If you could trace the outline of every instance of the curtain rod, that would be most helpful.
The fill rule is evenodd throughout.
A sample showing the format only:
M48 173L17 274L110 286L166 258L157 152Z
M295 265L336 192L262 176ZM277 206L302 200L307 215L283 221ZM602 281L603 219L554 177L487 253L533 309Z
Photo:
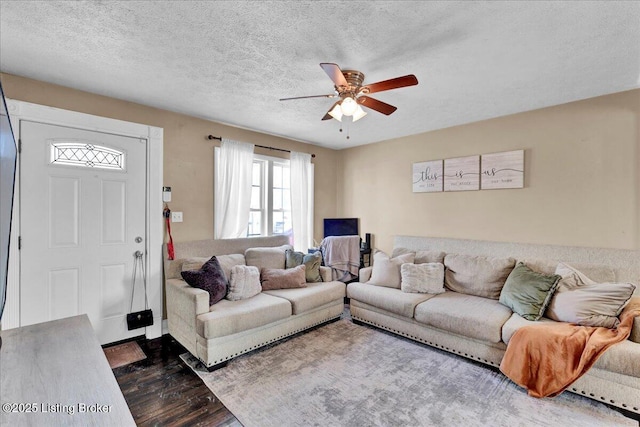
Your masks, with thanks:
M290 150L284 149L266 146L255 144L253 144L257 147L263 148L266 149L290 153L292 151ZM209 140L217 140L222 141L222 137L217 137L212 135L208 135L207 138ZM311 157L314 158L316 157L315 154L311 154Z

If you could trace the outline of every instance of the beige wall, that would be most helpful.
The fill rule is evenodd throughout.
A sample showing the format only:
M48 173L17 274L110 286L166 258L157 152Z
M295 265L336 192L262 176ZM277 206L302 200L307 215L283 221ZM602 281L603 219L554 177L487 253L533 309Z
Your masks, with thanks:
M173 188L171 210L184 212L185 223L173 225L174 240L181 241L213 237L213 147L219 143L204 139L209 134L275 147L315 153L315 239L322 239L322 218L340 216L361 218L361 233L372 232L376 247L390 251L394 235L400 234L618 248L640 249L640 90L630 91L340 151L336 151L183 115L7 74L1 74L3 86L9 98L161 127L164 131L164 184ZM491 190L454 193L411 193L411 166L414 162L511 150L525 149L525 189ZM277 151L256 151L262 154L277 155Z
M640 249L640 89L620 93L383 142L342 151L339 157L338 216L361 217L361 231L373 233L375 246L388 251L393 247L393 235L397 234L629 249ZM525 189L430 193L412 193L412 163L423 161L512 150L525 149Z
M337 151L310 145L287 139L227 126L221 124L163 110L71 89L9 74L0 74L6 96L13 99L160 127L164 129L164 186L172 186L172 201L169 205L172 210L184 212L184 222L171 225L174 241L184 241L213 238L213 175L213 146L219 146L219 141L210 141L205 138L209 134L266 146L317 154L313 161L315 168L315 238L319 241L322 236L322 218L336 216ZM286 153L256 148L256 153L287 158Z

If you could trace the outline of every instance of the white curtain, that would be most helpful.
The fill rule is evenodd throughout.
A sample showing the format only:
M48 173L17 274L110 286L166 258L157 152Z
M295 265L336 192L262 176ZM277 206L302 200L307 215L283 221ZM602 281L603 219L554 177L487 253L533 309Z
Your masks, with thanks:
M251 196L253 157L254 145L247 143L223 139L221 147L216 149L215 162L215 239L223 239L245 237L249 220Z
M311 155L306 153L300 153L292 151L290 159L291 198L293 236L294 250L306 253L308 248L313 247L313 166L311 163Z

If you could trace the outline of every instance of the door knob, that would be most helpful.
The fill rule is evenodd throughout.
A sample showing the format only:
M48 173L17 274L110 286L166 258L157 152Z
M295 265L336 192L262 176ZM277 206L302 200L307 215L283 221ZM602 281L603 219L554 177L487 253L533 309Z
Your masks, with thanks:
M137 243L141 243L143 240L143 238L139 236L138 235L135 239L136 244Z

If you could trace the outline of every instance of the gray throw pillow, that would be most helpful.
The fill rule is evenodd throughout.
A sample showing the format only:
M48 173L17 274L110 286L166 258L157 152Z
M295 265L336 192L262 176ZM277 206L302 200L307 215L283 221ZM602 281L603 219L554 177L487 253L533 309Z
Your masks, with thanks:
M183 278L190 286L205 290L209 293L209 304L210 306L215 304L224 298L227 292L227 281L224 273L217 259L214 255L198 270L181 271L181 274Z
M520 262L511 272L507 278L500 295L499 302L508 307L514 312L518 314L526 320L537 321L542 317L561 278L559 275L548 275L536 272L527 267L524 263Z
M631 298L636 288L632 283L596 283L580 271L565 263L559 263L556 269L556 273L563 277L547 311L547 316L553 320L574 323L584 326L591 326L611 328L617 327L619 323L618 317Z
M318 251L312 254L305 254L301 252L296 252L291 249L287 249L286 252L285 269L288 269L296 267L300 265L305 265L306 269L306 282L309 283L321 282L322 278L320 274L320 268L322 261L322 254Z

